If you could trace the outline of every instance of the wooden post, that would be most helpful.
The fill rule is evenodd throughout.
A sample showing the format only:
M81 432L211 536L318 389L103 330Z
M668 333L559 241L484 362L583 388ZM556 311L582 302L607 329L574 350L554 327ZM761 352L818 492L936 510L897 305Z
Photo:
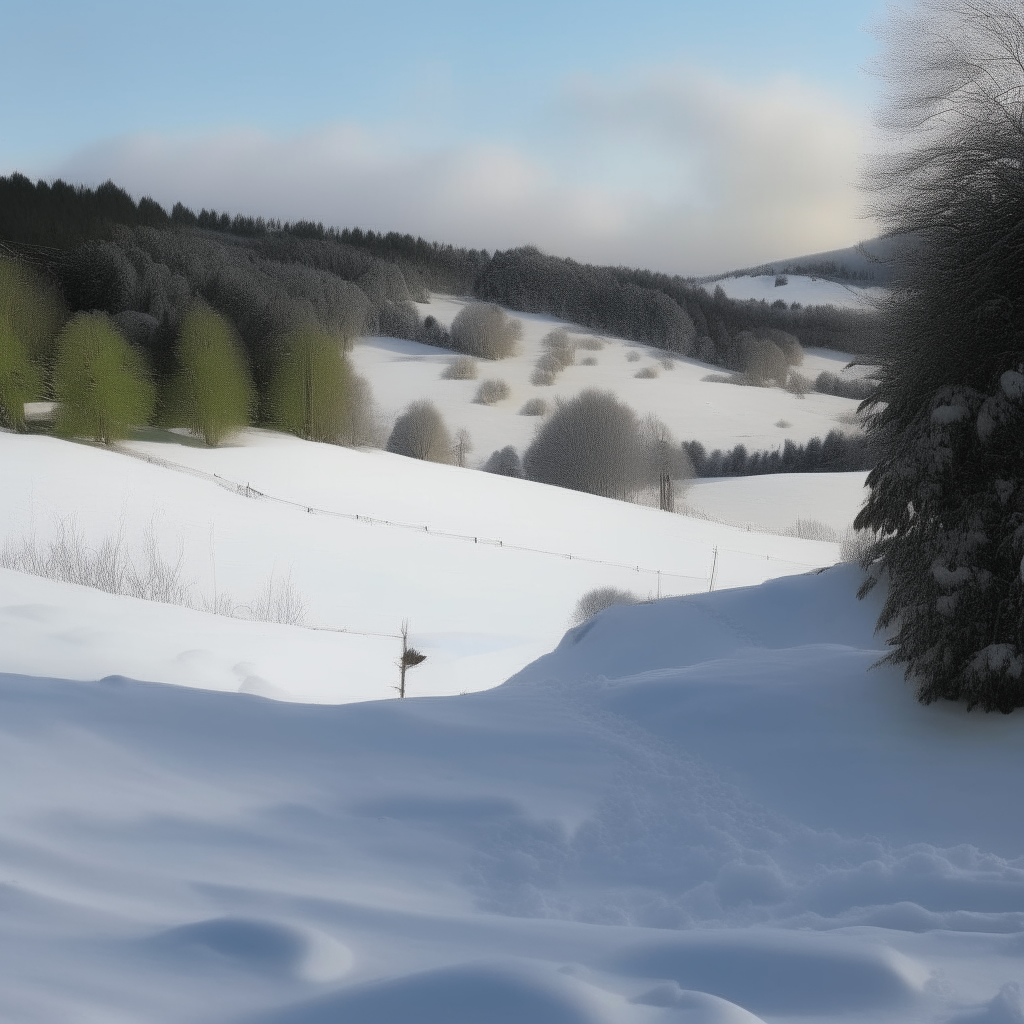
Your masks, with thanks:
M400 672L400 683L397 688L400 698L405 698L405 680L407 668L416 666L426 660L426 656L414 648L408 645L408 639L409 625L408 620L403 620L401 630L402 652L398 665Z

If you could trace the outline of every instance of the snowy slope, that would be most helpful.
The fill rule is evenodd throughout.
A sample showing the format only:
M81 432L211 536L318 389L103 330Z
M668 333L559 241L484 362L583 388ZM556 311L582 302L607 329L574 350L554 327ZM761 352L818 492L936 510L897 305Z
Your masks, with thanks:
M195 583L194 594L251 603L270 579L289 580L307 602L306 623L355 631L344 634L246 622L121 598L8 572L0 576L0 670L86 679L119 673L150 680L329 702L390 696L396 679L397 632L405 618L428 661L409 675L411 693L449 694L495 686L556 644L580 595L596 586L617 586L643 597L706 591L714 563L716 588L745 585L835 562L838 546L760 534L537 484L389 455L314 444L253 430L237 446L213 450L177 443L135 442L127 449L162 463L50 438L0 433L0 456L5 486L0 492L0 545L35 534L42 543L70 516L93 545L123 529L128 545L138 548L151 522L169 559L183 558L182 577ZM285 501L245 496L244 485ZM241 495L227 481L243 484Z
M729 298L739 300L762 300L770 303L781 299L788 304L797 302L803 305L832 305L839 308L860 309L870 309L875 302L886 294L887 289L877 286L861 286L801 275L784 275L787 284L776 286L776 275L755 275L731 276L704 283L703 287L711 293L719 285Z
M872 632L878 598L856 601L857 570L844 567L764 585L607 610L500 688L470 695L325 707L116 679L85 683L14 674L0 677L0 757L8 786L0 787L1 937L0 1019L22 1022L182 1022L508 1024L738 1024L757 1021L1016 1021L1024 959L1024 827L1014 810L1024 754L1024 720L918 706L893 669L870 670L882 643Z
M720 521L739 525L748 523L757 528L781 532L793 527L798 519L816 521L829 527L842 537L869 493L865 490L866 472L836 473L776 474L754 477L711 478L692 481L686 492L685 501L687 506Z
M591 333L548 316L512 313L524 326L518 355L501 361L480 360L478 381L443 380L441 375L456 355L447 350L391 338L365 338L355 347L351 357L357 370L370 380L377 401L388 412L395 415L411 402L428 397L438 405L450 429L468 429L474 445L468 464L479 465L496 449L511 444L522 453L533 437L538 417L518 415L526 400L540 396L552 405L557 398L571 398L589 386L612 391L641 415L655 413L668 424L680 440L700 440L708 449L731 448L742 442L750 450L780 448L788 438L800 444L836 429L851 429L845 421L856 411L858 401L811 392L802 399L778 388L750 388L703 381L704 376L723 373L721 368L604 335L602 351L577 351L577 364L564 370L551 386L531 385L531 373L540 354L542 338L554 327L567 326L574 338L594 337ZM810 349L800 372L813 378L824 370L842 375L850 356L822 349ZM419 311L448 326L467 301L436 295L429 304L420 304ZM511 397L489 407L473 402L481 379L503 379L511 388ZM636 378L636 372L653 366L661 375L654 379ZM594 358L598 365L582 365L584 358ZM860 366L848 372L863 374Z

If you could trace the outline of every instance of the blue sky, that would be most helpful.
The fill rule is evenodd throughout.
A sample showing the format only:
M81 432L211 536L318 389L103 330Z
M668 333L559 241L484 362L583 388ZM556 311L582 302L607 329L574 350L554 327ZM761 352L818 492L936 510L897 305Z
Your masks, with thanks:
M16 3L5 0L0 48L0 169L95 184L110 176L136 194L241 212L399 230L489 248L532 242L559 254L694 273L846 244L871 234L854 184L876 86L863 72L877 46L867 29L885 10L876 0L743 2L525 0L512 6L464 2L328 2Z

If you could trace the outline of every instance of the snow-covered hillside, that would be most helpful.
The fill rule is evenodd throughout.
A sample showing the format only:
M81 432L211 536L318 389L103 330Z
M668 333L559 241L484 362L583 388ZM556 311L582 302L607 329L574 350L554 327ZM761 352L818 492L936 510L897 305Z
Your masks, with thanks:
M305 1024L480 1024L690 1024L804 1020L845 1022L970 1021L1007 1024L1020 1018L1024 958L1024 834L1015 806L1024 750L1022 719L968 715L953 707L921 708L893 669L869 670L882 642L872 633L878 598L856 601L857 570L843 567L763 585L607 610L499 689L461 696L323 707L112 678L76 683L37 674L0 676L0 861L2 865L0 1019L51 1024L95 1022Z
M849 429L858 401L812 392L801 398L777 388L740 387L704 381L705 376L724 373L721 368L604 335L601 351L578 351L576 365L566 368L551 386L535 386L529 382L546 333L564 323L549 316L513 313L524 325L518 355L501 361L479 360L479 380L444 380L441 375L455 357L453 352L412 342L387 338L363 338L351 355L357 370L370 380L377 400L388 413L396 413L413 401L428 397L439 406L451 430L467 428L475 445L468 464L480 464L496 449L512 444L522 453L532 439L539 418L519 414L526 400L543 397L551 406L557 398L571 398L587 387L611 390L640 414L653 413L662 418L681 440L698 440L710 450L744 444L749 450L778 449L788 438L799 444L835 429ZM842 375L862 375L863 366L844 371L850 356L822 349L810 349L800 370L812 379L825 370ZM464 300L435 296L429 304L420 304L420 312L448 326L465 304ZM481 379L501 378L510 386L511 397L489 406L473 402ZM575 338L591 338L590 332L567 325ZM637 371L657 370L657 378L637 378ZM597 364L582 365L588 357Z
M182 579L194 582L197 597L250 604L273 578L279 588L286 580L307 603L306 623L355 631L344 635L279 625L267 626L116 597L1 570L4 598L0 612L0 670L88 679L116 673L152 680L327 701L388 697L395 682L396 633L405 617L428 660L410 676L411 693L444 694L493 687L556 644L580 595L598 585L626 588L642 598L707 591L713 567L716 588L744 585L835 562L837 545L756 533L538 484L386 454L306 443L283 435L251 430L237 446L211 450L180 443L175 435L125 446L138 457L43 437L0 433L2 546L34 535L41 549L70 517L92 545L124 531L127 547L141 550L151 523L168 560L182 559ZM757 496L767 478L754 478L731 504L715 505L728 521L741 524L770 510ZM860 503L837 491L833 517L848 524ZM785 505L815 479L791 479L794 493L775 497Z
M832 305L839 308L860 309L870 309L877 300L885 295L887 289L876 286L863 286L802 275L782 275L787 283L776 286L777 275L745 275L724 277L706 283L702 286L711 293L719 285L729 298L739 300L763 300L770 303L781 299L788 304L797 302L803 305Z

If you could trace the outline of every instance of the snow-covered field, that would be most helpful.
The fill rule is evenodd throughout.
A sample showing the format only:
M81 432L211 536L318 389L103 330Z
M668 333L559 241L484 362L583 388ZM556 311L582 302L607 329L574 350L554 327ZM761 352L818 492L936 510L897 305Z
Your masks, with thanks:
M542 337L563 322L547 316L515 313L524 326L517 356L499 361L479 360L479 380L444 380L441 374L456 356L452 352L408 341L385 338L366 338L354 347L352 358L357 370L369 379L378 402L388 413L395 414L411 402L427 396L437 404L451 430L468 429L474 447L468 463L480 465L494 450L512 444L522 453L533 438L539 417L519 415L526 400L540 397L552 406L558 398L570 398L589 387L613 391L642 416L652 412L664 420L680 440L698 439L709 449L730 449L741 442L750 450L780 448L788 438L799 444L835 429L852 429L848 422L859 402L813 392L801 398L777 388L742 387L703 381L706 376L725 372L719 367L604 335L605 347L599 351L578 350L575 365L565 369L550 386L531 385L531 373L542 351ZM824 369L841 375L863 375L863 366L843 372L851 357L822 349L809 349L800 371L813 379ZM467 302L437 295L429 304L419 304L420 312L448 325ZM483 379L502 379L510 386L510 397L489 407L473 401ZM652 379L636 378L637 371L655 367L660 376ZM569 326L573 338L594 337L590 332ZM596 365L582 365L585 358L596 359Z
M0 611L0 669L85 679L116 673L149 680L328 701L389 698L395 680L396 639L362 633L395 634L408 618L415 642L429 657L410 677L411 693L448 694L494 686L558 643L580 594L600 585L627 588L643 598L705 591L714 567L716 588L737 586L833 563L837 545L761 534L533 483L369 451L310 444L283 435L251 430L238 446L210 450L174 442L132 442L126 450L161 463L45 437L0 433L0 458L6 482L0 500L4 539L13 543L36 534L40 547L70 518L93 545L124 530L127 546L140 551L151 523L169 560L182 557L182 578L195 583L195 595L246 604L259 597L268 580L287 581L306 602L307 623L355 632L342 634L247 622L85 591L2 570L6 609ZM765 504L751 499L760 485L755 480L725 511L732 523ZM844 492L833 514L853 518Z
M740 300L763 300L770 303L780 299L789 304L796 302L806 305L832 305L840 308L867 309L886 293L886 289L878 286L861 286L800 275L785 275L787 284L776 286L776 275L745 275L725 277L703 284L710 293L717 286L721 286L729 298Z
M62 527L94 543L119 534L136 554L152 534L199 604L254 605L268 582L305 600L305 625L259 622L122 596L0 568L0 963L0 1021L22 1024L733 1024L798 1021L1017 1024L1024 1018L1024 834L1017 791L1024 762L1024 720L918 705L895 669L873 667L885 645L874 629L881 593L857 602L858 568L835 564L839 546L779 535L800 518L844 529L862 502L864 473L695 481L684 500L713 519L682 516L498 476L249 430L232 446L210 451L156 430L118 450L0 432L0 542L47 544ZM599 382L710 446L767 447L781 417L813 436L855 402L699 382L705 367L682 360L655 381L624 376L626 343L611 341L597 357L622 363ZM527 440L533 424L510 409L472 406L470 382L437 381L448 354L376 338L357 347L356 359L390 409L426 395L438 397L451 425L471 428L479 451ZM611 584L650 600L609 610L565 633L574 602L585 590ZM392 699L401 620L428 660L409 672L409 700ZM523 356L497 366L521 389L549 320L528 320ZM549 392L571 394L597 365L568 369ZM824 369L843 358L813 353Z
M498 689L461 696L323 706L111 678L82 683L36 675L0 675L2 882L0 1019L21 1022L253 1022L645 1024L808 1020L1013 1022L1020 1018L1024 915L1021 817L1014 810L1024 751L1021 719L967 716L955 707L918 707L894 670L868 670L880 651L872 629L877 600L855 601L856 569L843 567L766 584L606 611Z

